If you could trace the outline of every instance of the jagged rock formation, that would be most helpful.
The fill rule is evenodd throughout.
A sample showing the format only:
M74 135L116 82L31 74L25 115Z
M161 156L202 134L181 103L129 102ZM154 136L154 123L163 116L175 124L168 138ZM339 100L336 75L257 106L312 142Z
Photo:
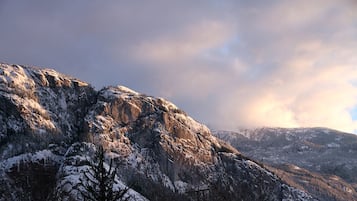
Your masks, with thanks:
M236 132L218 131L214 132L214 135L228 142L247 156L266 164L266 167L277 174L291 185L308 192L321 200L357 200L357 162L356 158L357 150L357 136L352 134L343 133L338 131L325 128L298 128L294 129L274 128L262 128L258 129L243 129Z
M96 149L95 144L101 144L107 151L106 158L113 159L119 168L116 188L121 188L128 184L131 188L128 194L131 200L314 200L311 196L288 185L273 173L241 154L234 148L213 136L208 128L192 119L174 105L163 99L143 95L124 87L107 87L99 91L95 90L88 84L48 69L41 69L16 65L0 64L0 200L83 200L79 191L83 190L79 184L84 171L88 171L88 163Z

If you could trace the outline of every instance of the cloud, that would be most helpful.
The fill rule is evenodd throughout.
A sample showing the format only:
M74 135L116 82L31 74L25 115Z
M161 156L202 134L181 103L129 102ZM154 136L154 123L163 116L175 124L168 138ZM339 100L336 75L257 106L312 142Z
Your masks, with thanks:
M284 59L279 59L275 66L264 72L263 74L255 73L257 78L247 82L238 81L239 88L230 90L232 93L226 97L228 101L222 101L219 111L218 119L224 119L224 123L223 127L228 127L233 128L237 126L236 120L240 126L249 126L253 127L262 125L288 127L294 127L301 126L305 127L316 126L325 126L345 131L351 132L355 130L357 125L351 113L353 109L357 104L357 92L356 88L357 74L356 61L352 55L357 49L353 48L342 48L341 45L346 41L311 41L307 40L290 48L289 58L284 56ZM250 68L252 72L262 70L254 66ZM263 63L268 63L271 61L263 56ZM241 73L248 76L250 71ZM280 45L281 48L288 48L283 45Z
M216 21L203 21L198 24L191 24L187 27L183 27L183 30L178 30L180 32L173 35L161 37L152 41L145 41L132 49L132 56L140 60L163 63L169 63L191 60L201 57L204 52L212 48L215 48L225 42L233 32L228 24Z
M105 85L122 84L141 92L169 99L200 121L218 129L234 129L238 127L274 126L289 127L324 126L351 132L357 130L357 124L352 113L357 106L357 18L356 5L353 0L339 1L335 0L299 1L270 0L266 1L154 1L149 3L122 1L83 1L47 3L42 1L0 1L0 23L3 29L0 33L1 59L6 62L52 67L62 72L73 75L92 83L99 88Z

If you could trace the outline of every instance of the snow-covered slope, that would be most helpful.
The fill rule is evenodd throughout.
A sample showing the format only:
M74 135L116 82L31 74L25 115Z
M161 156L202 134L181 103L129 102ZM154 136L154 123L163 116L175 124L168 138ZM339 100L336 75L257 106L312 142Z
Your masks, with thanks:
M88 171L88 161L91 161L97 145L102 145L106 150L106 160L112 159L119 170L116 176L117 183L115 189L127 185L131 187L129 194L131 200L301 200L314 200L311 196L288 185L268 170L241 154L234 148L213 136L208 128L194 120L171 103L161 98L146 96L125 87L107 87L97 92L88 84L48 69L43 69L14 65L0 64L0 180L0 200L83 200L79 192L84 190L79 184L84 171Z
M220 131L214 132L214 135L228 142L247 156L264 163L273 166L279 175L292 181L303 189L310 191L310 193L317 195L323 200L357 200L357 136L353 134L349 134L325 128L296 128L292 129L278 128L261 128L259 129L242 129L236 132Z

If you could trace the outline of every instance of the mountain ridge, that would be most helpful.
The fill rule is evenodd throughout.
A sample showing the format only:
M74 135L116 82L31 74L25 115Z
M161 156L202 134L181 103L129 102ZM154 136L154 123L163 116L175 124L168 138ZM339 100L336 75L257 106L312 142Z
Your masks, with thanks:
M239 150L245 155L262 163L269 169L277 174L291 185L306 191L322 200L357 200L357 185L356 181L357 175L355 175L357 164L355 157L357 149L357 135L346 133L331 129L319 127L313 128L267 128L247 129L242 129L234 132L224 131L215 131L214 135L221 139L226 141Z
M316 200L307 193L290 186L270 171L241 154L234 148L213 136L206 126L197 122L173 104L163 99L144 95L122 86L116 87L106 87L97 91L89 84L49 69L42 69L16 65L0 64L0 155L1 195L0 200L82 200L79 183L84 171L88 171L88 163L96 149L95 145L102 145L106 150L106 159L114 161L119 170L116 176L116 189L134 183L129 192L130 200L273 200Z

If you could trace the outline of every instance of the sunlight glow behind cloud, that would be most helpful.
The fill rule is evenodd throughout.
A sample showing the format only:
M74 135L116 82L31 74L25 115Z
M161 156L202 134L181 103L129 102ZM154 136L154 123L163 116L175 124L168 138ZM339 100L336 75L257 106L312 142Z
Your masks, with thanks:
M28 64L55 68L62 72L73 75L92 83L98 88L110 84L121 84L147 94L164 97L172 101L198 120L218 129L234 129L238 127L274 126L287 127L298 127L323 126L351 132L357 130L357 122L354 118L357 104L357 4L350 0L286 1L282 0L254 1L152 1L148 4L123 1L78 1L74 3L70 1L62 1L55 4L38 1L31 3L24 1L0 1L0 23L2 27L0 34L0 60L11 63Z

